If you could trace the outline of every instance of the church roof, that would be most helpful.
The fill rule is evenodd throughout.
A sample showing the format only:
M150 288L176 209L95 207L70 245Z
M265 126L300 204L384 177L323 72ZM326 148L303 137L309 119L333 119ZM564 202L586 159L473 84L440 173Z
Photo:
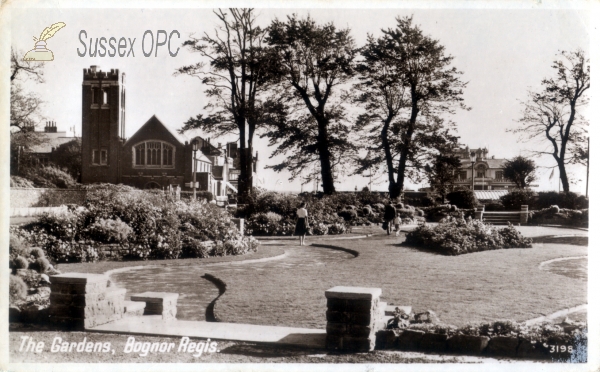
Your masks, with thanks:
M158 125L168 132L172 137L183 145L187 141L188 141L187 137L183 135L178 133L167 126L154 115L150 119L137 130L134 135L129 138L125 143L128 143L135 140L139 133L141 133L146 130L153 125Z

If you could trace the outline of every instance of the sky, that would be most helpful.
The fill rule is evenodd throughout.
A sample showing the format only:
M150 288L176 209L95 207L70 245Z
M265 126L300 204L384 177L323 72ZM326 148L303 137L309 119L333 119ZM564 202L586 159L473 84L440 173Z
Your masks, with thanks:
M259 24L266 26L275 18L283 19L292 12L304 16L308 14L320 23L333 22L338 28L349 28L358 47L364 44L369 33L380 37L382 28L394 28L396 17L414 16L414 23L420 25L424 33L439 41L454 58L453 65L463 72L462 79L469 83L464 92L464 100L470 111L459 111L450 118L457 124L456 132L461 143L473 148L486 146L495 158L510 158L520 155L529 155L528 150L540 147L541 143L519 142L517 135L506 131L516 127L528 89L539 89L541 80L552 75L551 65L560 50L570 51L580 48L588 53L590 45L590 19L586 11L567 9L319 9L275 9L257 8ZM189 76L174 76L175 69L200 61L199 56L181 48L175 57L170 56L165 45L145 58L141 45L145 30L150 30L155 38L159 29L169 34L176 29L182 37L173 36L171 50L175 50L191 34L213 33L218 21L210 9L26 9L14 8L11 14L11 45L23 53L34 47L33 37L38 36L44 28L55 22L63 22L67 25L48 41L48 48L54 52L55 61L45 63L45 84L27 82L26 87L44 100L43 113L48 120L56 121L59 131L75 127L77 135L81 135L81 86L83 69L96 64L103 70L117 69L126 73L127 111L126 136L130 138L153 114L175 131L188 119L202 113L207 100L200 80ZM135 38L134 49L135 57L80 57L77 50L84 51L79 37L82 30L86 31L88 38ZM260 149L259 186L282 191L301 191L300 180L288 182L289 173L266 170L264 166L278 163L279 158L269 159L272 150L264 139L256 138L254 148ZM558 171L549 179L552 158L534 158L538 166L538 190L558 190ZM340 177L336 185L337 190L359 190L370 182L367 177ZM585 167L573 167L573 179L581 180L571 186L573 191L585 193ZM373 190L388 190L384 177L373 184ZM428 185L408 182L407 189L415 189ZM224 143L236 137L212 140ZM304 186L304 190L311 190L312 186Z

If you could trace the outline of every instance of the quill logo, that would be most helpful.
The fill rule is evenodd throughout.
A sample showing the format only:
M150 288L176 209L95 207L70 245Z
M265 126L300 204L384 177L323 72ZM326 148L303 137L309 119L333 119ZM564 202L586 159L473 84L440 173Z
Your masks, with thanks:
M57 32L61 29L67 25L63 22L57 22L48 27L44 29L39 38L34 37L35 44L35 48L27 52L23 58L23 61L54 61L54 56L52 51L46 48L46 40L50 39Z

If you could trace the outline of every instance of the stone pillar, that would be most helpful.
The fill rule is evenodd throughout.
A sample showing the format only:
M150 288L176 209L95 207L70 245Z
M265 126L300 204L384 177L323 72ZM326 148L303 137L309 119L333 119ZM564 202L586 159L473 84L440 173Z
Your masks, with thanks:
M338 286L325 291L325 295L327 299L327 349L334 350L360 352L372 351L375 347L375 333L382 328L384 323L385 304L380 302L381 289L377 288L347 287Z
M132 295L130 299L137 302L145 302L146 304L144 311L144 315L162 315L162 318L166 320L172 320L176 319L177 309L177 302L179 294L178 293L156 292L147 292L139 294Z
M124 310L124 300L126 289L113 287L108 287L108 277L100 274L72 273L50 276L51 288L49 314L51 322L60 326L81 330L114 321L122 318Z
M520 224L524 225L527 224L528 218L528 205L521 205L520 218Z

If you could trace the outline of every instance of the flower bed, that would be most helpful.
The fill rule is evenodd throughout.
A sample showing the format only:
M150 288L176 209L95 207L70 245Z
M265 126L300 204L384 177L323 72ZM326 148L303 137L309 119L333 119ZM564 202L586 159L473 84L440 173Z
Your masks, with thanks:
M585 323L566 321L560 324L553 324L547 322L528 326L508 320L477 324L470 324L459 328L452 325L439 324L433 312L417 314L407 314L397 308L394 318L389 322L388 329L377 332L376 347L380 349L392 349L422 351L445 352L474 355L484 354L505 357L517 357L531 359L550 359L557 361L585 362L587 354L587 327ZM428 316L423 320L418 317L424 314L433 314L433 317Z
M407 234L405 244L408 245L426 249L447 255L455 255L473 252L497 249L516 248L531 248L532 239L524 238L512 225L502 228L498 228L487 225L478 220L449 218L440 222L437 226L433 227L423 224Z
M589 209L576 210L572 209L560 208L555 205L548 208L530 211L528 218L530 224L552 224L587 227L589 222Z
M302 194L296 195L265 191L254 195L248 205L235 211L236 216L246 218L246 234L259 236L272 235L292 235L296 224L296 209L302 201L307 203L309 231L310 235L329 235L342 234L350 231L352 226L379 224L383 222L383 217L385 198L376 193L372 194L368 192L336 194L331 196ZM425 214L422 210L399 202L396 206L398 215L402 218L403 223L415 223L424 218Z
M103 185L89 188L86 200L83 206L71 206L62 212L42 215L37 221L21 227L12 227L12 233L25 239L30 245L42 247L48 257L55 262L78 262L93 261L105 259L103 246L108 244L120 246L118 257L130 259L175 259L181 257L201 257L243 254L257 249L258 241L242 236L231 221L231 217L226 211L210 203L175 201L160 193L137 190L125 186Z

